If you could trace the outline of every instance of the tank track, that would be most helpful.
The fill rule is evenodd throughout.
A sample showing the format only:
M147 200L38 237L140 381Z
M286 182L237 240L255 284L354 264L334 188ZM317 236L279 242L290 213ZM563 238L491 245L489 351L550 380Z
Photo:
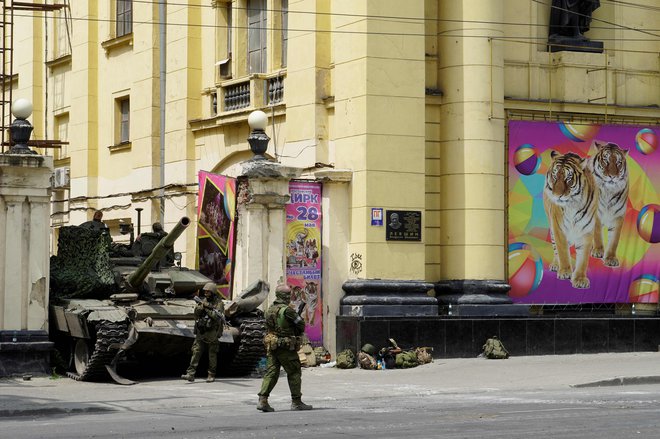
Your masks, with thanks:
M81 375L71 371L67 372L67 376L78 381L107 381L110 377L105 367L110 364L118 350L109 348L113 343L121 344L128 338L128 322L115 322L103 321L97 325L96 332L96 342L89 358L87 366L84 372Z
M226 375L231 376L246 376L251 374L255 369L261 359L266 356L263 339L266 332L265 321L262 315L252 315L250 316L240 317L235 320L240 324L240 335L239 346L230 363L224 369ZM222 362L222 357L218 360Z

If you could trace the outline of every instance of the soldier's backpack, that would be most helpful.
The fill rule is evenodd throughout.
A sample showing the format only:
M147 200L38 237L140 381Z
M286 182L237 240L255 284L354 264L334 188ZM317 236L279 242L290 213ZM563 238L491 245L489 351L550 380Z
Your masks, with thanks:
M342 351L337 355L336 362L336 367L338 368L345 369L356 368L356 359L354 353L349 349L345 349L347 350Z
M505 359L509 357L509 354L502 343L496 335L491 338L489 338L483 346L483 354L486 358L493 359Z
M418 366L418 362L417 355L414 351L404 351L398 354L397 353L395 360L397 368L409 368Z
M432 354L433 348L431 347L419 347L415 349L415 351L419 365L421 365L433 362L433 359Z
M358 359L357 357L359 367L363 369L373 370L377 369L377 362L373 356L363 351L358 353Z

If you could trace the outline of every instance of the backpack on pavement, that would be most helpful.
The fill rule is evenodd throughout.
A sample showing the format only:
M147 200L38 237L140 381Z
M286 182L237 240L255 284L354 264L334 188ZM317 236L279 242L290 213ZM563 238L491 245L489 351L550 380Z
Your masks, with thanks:
M404 351L396 355L395 359L395 363L397 368L410 368L418 366L419 362L418 361L416 352L412 351Z
M491 338L489 338L483 346L483 354L486 358L491 359L505 359L509 357L509 354L502 343L496 335Z
M338 368L345 369L356 368L356 359L354 353L349 349L345 349L347 350L342 351L337 355L336 362L336 367Z
M433 348L431 347L419 347L415 349L415 351L419 365L421 365L433 362L433 359L432 354Z
M374 370L378 368L376 359L371 355L362 351L358 353L358 359L357 357L359 367L363 369Z

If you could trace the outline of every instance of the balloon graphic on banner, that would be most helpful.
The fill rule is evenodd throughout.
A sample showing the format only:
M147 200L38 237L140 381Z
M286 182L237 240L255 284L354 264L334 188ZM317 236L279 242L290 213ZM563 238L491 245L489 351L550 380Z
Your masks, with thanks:
M595 135L599 128L600 127L596 125L580 124L574 124L563 122L559 124L560 131L569 139L575 142L583 142L591 138Z
M517 148L514 154L514 166L522 175L530 175L536 173L540 166L541 161L536 149L532 144L523 144Z
M629 298L631 303L658 303L660 285L657 277L649 274L644 274L633 281L630 286L629 291Z
M648 128L644 128L637 133L635 137L635 145L637 150L643 154L646 155L652 154L657 149L658 145L658 138L654 131Z
M637 218L637 229L640 236L646 241L652 243L660 242L660 207L656 204L646 204L640 211Z
M542 260L538 253L529 245L521 242L514 242L509 245L508 254L509 274L510 272L509 282L511 289L508 294L512 297L524 297L537 288L541 282L543 274L543 269Z

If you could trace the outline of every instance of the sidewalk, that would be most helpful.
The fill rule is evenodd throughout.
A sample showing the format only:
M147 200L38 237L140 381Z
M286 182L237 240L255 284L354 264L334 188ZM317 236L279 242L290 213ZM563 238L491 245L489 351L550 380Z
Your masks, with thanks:
M513 357L506 360L488 360L481 358L436 359L433 363L414 368L377 371L354 369L346 370L316 367L303 369L303 393L307 402L314 404L330 399L339 401L357 398L417 394L448 394L498 391L521 391L562 389L591 386L636 384L649 385L660 385L660 352L609 354ZM211 384L199 378L193 383L187 383L177 378L156 378L144 380L134 386L121 386L111 382L99 383L77 382L68 378L35 377L27 381L20 378L0 378L0 418L4 417L120 410L140 410L147 411L218 403L253 410L261 380L257 378L222 378ZM286 401L288 397L285 377L270 399Z

